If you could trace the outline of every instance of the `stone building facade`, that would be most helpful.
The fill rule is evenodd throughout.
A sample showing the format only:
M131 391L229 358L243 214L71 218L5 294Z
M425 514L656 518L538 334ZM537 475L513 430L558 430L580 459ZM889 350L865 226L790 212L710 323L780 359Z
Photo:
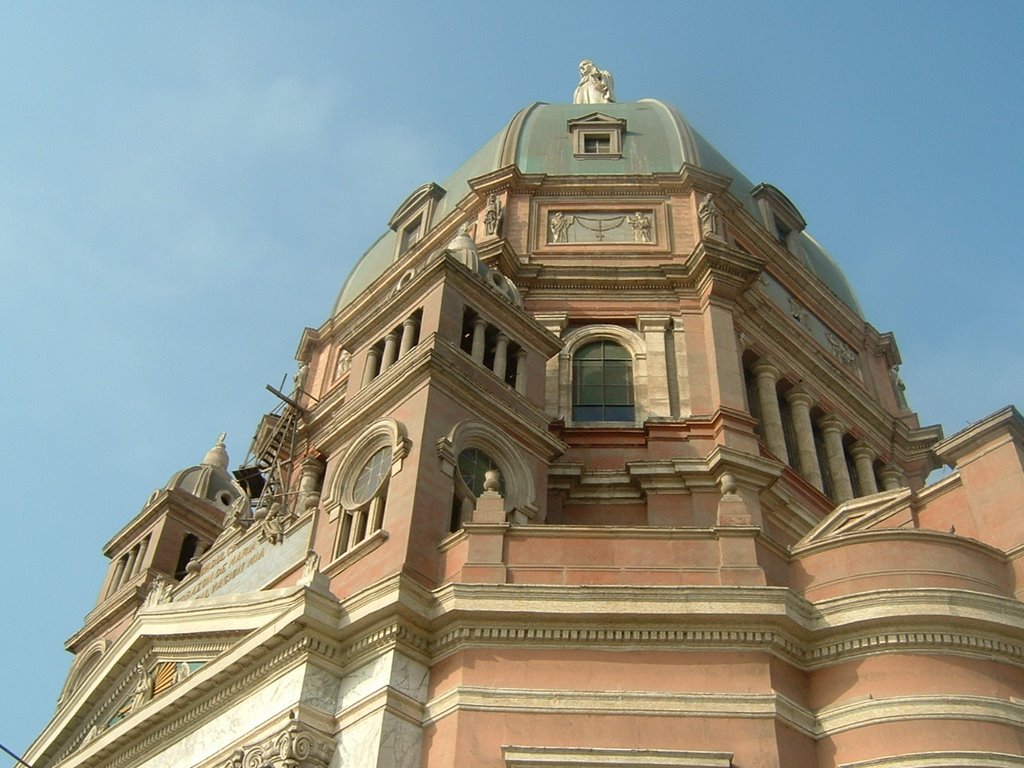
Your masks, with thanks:
M904 397L896 338L869 325L839 267L810 235L798 208L777 187L747 181L670 105L655 100L615 103L611 76L584 61L576 103L529 105L445 182L424 184L406 199L356 266L322 326L302 332L294 390L260 423L249 459L232 473L221 439L200 464L177 473L105 547L110 571L96 606L66 646L75 656L54 717L25 757L36 768L408 768L698 767L703 768L1024 766L1024 418L1010 406L945 439L940 427L922 427ZM930 486L925 479L940 464L952 470Z

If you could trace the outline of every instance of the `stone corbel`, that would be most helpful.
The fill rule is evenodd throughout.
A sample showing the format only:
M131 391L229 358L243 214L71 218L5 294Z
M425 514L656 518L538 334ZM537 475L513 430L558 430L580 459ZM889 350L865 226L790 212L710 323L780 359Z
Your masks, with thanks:
M293 722L276 734L256 744L238 749L222 764L221 768L328 768L332 756L336 745L332 738L298 723Z

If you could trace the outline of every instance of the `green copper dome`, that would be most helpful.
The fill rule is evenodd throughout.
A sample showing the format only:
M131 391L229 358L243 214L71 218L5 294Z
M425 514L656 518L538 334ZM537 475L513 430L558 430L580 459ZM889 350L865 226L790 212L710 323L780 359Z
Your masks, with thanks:
M470 191L469 180L514 164L525 174L610 176L677 173L685 162L731 179L729 190L756 219L762 218L751 192L756 187L690 125L676 108L654 99L644 99L636 102L597 104L555 104L535 103L517 113L512 120L441 185L443 193L434 206L428 229L443 220ZM599 162L575 157L567 121L595 113L626 121L621 157L603 159ZM358 262L342 288L334 308L336 313L372 284L394 262L398 233L389 230L371 246ZM796 251L795 256L841 300L858 314L862 314L854 292L838 265L814 239L805 233L800 233L791 249Z

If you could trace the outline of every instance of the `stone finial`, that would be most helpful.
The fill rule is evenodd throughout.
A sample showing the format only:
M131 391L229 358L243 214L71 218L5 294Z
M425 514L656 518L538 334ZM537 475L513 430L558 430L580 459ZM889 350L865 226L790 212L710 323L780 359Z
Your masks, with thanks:
M573 104L591 104L610 103L615 101L614 90L614 79L609 71L598 69L591 60L582 60L579 65L580 81L573 94Z
M480 262L476 243L469 233L469 224L463 222L454 238L450 241L445 250L474 272L478 271Z
M203 465L216 467L227 471L229 464L229 457L225 447L226 432L221 432L216 443L206 454L202 463Z
M737 482L735 476L729 473L725 473L720 476L719 481L722 495L731 495L736 494L737 488Z
M499 493L500 489L500 472L496 469L489 469L485 471L485 477L483 487L485 492L494 493Z

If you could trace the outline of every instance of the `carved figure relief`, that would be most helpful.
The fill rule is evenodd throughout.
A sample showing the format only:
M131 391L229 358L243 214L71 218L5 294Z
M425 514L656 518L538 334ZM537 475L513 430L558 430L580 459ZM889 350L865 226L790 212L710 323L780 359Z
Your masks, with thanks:
M632 214L609 213L598 211L582 211L571 214L561 211L552 211L548 218L549 244L588 243L634 243L649 244L654 242L654 211L637 211Z
M791 316L802 326L808 330L811 330L810 323L810 318L808 310L794 298L789 297L790 312Z
M584 60L579 64L580 81L573 94L573 104L589 104L610 103L615 101L614 92L614 79L609 71L598 69L591 60Z
M721 231L720 220L713 194L709 193L704 199L700 205L698 211L698 217L700 221L701 231L703 235L717 238L721 238Z
M144 603L144 607L150 607L171 602L172 600L174 585L172 581L162 577L158 577L153 580L147 593Z
M898 404L901 409L909 409L909 404L906 397L906 386L899 374L899 365L894 365L889 370L889 375Z
M857 356L854 350L834 333L828 332L826 337L834 356L841 362L848 367L855 368Z
M286 521L283 507L280 502L265 495L260 501L254 513L254 519L259 522L260 528L259 537L261 541L267 541L272 544L277 544L283 541Z
M500 235L503 222L503 217L504 213L502 204L494 192L489 197L484 219L485 228L486 234L491 236Z
M638 210L636 213L627 217L632 230L635 242L640 243L651 243L651 228L652 224L650 216Z
M303 393L306 381L308 377L309 367L307 363L303 362L299 365L297 372L293 375L294 391L296 395Z
M561 212L554 212L549 219L550 243L559 244L568 242L568 231L574 222L574 218L570 216L566 216Z
M136 681L128 712L130 713L140 710L151 698L153 681L150 675L141 664L136 667Z
M335 379L340 378L343 374L348 372L351 366L351 353L345 349L341 349L338 353L335 367L334 376Z
M308 550L306 559L303 567L302 580L307 581L311 581L315 575L319 572L321 559L319 554L315 550Z

